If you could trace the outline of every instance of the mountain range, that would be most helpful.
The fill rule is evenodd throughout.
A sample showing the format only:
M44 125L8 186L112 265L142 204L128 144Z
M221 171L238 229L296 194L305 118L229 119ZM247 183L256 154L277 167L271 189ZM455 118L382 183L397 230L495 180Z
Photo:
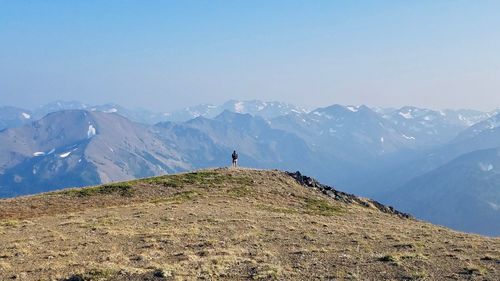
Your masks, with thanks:
M369 196L426 220L461 230L491 235L500 235L500 191L499 180L500 116L497 111L485 112L470 110L434 110L407 106L399 109L336 105L310 110L281 102L243 101L230 101L220 105L200 105L169 113L156 113L143 110L130 110L115 104L91 106L76 102L55 102L32 111L7 106L0 109L0 125L4 128L0 133L0 198L42 192L65 187L91 185L202 168L227 165L229 156L234 148L240 153L240 163L245 166L303 171L325 182L363 196Z
M155 112L143 109L129 109L114 103L110 103L99 105L91 105L76 101L57 101L46 104L33 109L28 109L10 106L4 106L0 107L0 130L8 128L17 127L39 119L50 113L65 110L75 110L98 111L109 113L117 113L135 122L152 125L161 122L171 121L178 122L184 122L199 117L203 117L212 118L227 110L243 114L247 113L266 118L272 118L294 112L306 112L306 109L282 102L265 102L257 100L243 101L230 100L221 105L204 104L188 107L170 112Z

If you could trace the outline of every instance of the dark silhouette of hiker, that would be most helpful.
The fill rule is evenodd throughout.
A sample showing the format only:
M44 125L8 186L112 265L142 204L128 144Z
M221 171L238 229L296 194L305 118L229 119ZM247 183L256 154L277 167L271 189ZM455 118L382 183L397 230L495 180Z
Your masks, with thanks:
M233 167L237 167L238 155L235 150L234 152L233 150L232 157L232 165Z

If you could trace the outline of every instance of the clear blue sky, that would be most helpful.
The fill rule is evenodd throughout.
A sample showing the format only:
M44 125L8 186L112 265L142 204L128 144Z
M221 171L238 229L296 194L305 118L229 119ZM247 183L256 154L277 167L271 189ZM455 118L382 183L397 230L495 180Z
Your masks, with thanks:
M417 105L438 108L466 107L484 109L500 108L500 1L347 1L272 1L192 1L186 0L166 1L32 1L0 0L0 105L13 105L31 107L56 99L79 100L90 103L116 102L128 106L136 106L158 110L167 110L199 103L219 103L229 99L281 100L312 107L336 103L381 106Z

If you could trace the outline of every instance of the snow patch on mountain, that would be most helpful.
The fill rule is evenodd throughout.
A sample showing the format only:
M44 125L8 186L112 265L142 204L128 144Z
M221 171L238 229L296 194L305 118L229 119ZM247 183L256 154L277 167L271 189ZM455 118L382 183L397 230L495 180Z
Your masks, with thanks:
M95 128L91 123L88 128L87 135L88 138L91 138L96 135L96 130Z
M461 114L458 115L459 120L466 122L468 122L467 118L466 118Z
M406 119L412 119L413 117L411 112L403 113L405 112L399 112L399 115Z
M112 108L108 110L103 111L106 113L114 113L118 112L118 109L114 108Z
M60 158L65 158L69 156L72 152L73 151L70 151L59 155Z
M406 139L411 140L415 140L415 137L404 135L406 134L402 134L402 138L403 137Z
M27 113L23 112L22 115L25 119L30 119L31 117L31 115Z
M486 121L487 123L488 121L488 129L490 129L491 130L496 128L500 126L500 118L491 118Z
M357 112L359 109L359 107L351 106L346 106L347 109L352 112Z
M244 112L245 108L244 103L240 101L234 104L234 108L235 112L240 113Z
M496 204L492 202L487 202L490 207L494 210L496 211L500 211L500 204Z
M71 155L72 152L77 150L79 148L76 148L72 150L59 155L60 158L65 158Z
M108 148L110 152L114 152L114 149L110 146L107 144L106 145Z
M33 156L37 157L46 155L45 154L45 152L35 152L34 151Z
M311 113L317 116L325 118L329 120L333 119L333 116L330 115L326 113L317 111L314 111ZM319 122L319 120L314 120L317 122Z
M481 171L486 172L488 172L494 169L494 166L490 163L485 163L479 162L478 165Z

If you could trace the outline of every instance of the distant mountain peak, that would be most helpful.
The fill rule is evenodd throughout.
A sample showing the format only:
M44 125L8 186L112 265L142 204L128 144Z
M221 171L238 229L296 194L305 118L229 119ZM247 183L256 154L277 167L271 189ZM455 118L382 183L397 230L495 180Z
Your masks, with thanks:
M249 100L245 101L241 100L230 100L220 105L204 104L184 108L184 109L164 114L165 118L171 121L181 122L201 116L208 118L214 118L226 110L233 112L244 114L250 114L254 116L258 116L269 119L284 115L291 113L304 113L308 110L285 102L272 102L256 100Z

